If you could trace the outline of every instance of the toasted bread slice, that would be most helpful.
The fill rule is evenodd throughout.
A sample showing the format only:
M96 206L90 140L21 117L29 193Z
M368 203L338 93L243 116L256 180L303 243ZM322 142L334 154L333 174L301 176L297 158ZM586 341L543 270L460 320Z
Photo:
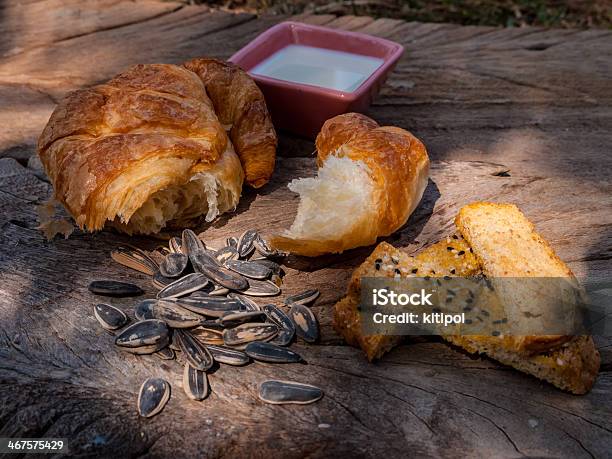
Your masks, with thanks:
M550 246L535 230L534 226L515 205L484 202L475 202L462 207L455 219L455 223L459 231L472 248L482 265L483 274L492 279L503 277L573 277L573 273L554 252Z
M405 337L390 335L378 335L366 336L362 335L360 315L358 309L360 299L361 277L376 277L443 276L473 276L480 272L479 264L464 240L459 235L454 235L423 250L417 256L412 257L385 242L380 243L364 263L355 270L349 284L347 296L336 304L334 311L334 326L337 332L351 345L361 347L370 361L379 358L400 342Z
M569 307L561 317L561 305L575 305L578 284L572 272L554 252L550 246L535 230L534 226L515 205L481 202L476 202L463 207L457 215L455 222L458 229L472 248L482 267L483 274L489 279L497 291L499 299L504 305L510 325L515 330L533 330L552 329L552 324L573 322L574 309ZM531 353L544 351L556 347L570 340L571 336L547 335L514 337L512 348L518 352ZM527 285L524 278L532 278Z

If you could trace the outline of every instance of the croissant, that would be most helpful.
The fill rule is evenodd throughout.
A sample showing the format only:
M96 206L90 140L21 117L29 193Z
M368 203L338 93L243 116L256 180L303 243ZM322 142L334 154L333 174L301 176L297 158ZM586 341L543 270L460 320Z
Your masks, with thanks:
M54 188L55 198L64 205L80 227L94 232L108 224L128 233L158 233L163 227L189 226L202 216L209 222L219 214L237 207L245 174L254 178L253 186L263 186L273 171L276 137L261 95L247 97L227 94L226 105L231 105L234 113L243 113L243 120L236 114L241 130L232 135L235 145L230 142L204 84L197 74L182 66L159 64L135 66L104 84L70 93L56 108L38 140L38 154ZM235 75L235 80L246 81L250 78L241 69L218 62L210 62L216 72ZM218 106L223 107L219 90L214 96ZM257 114L255 120L246 120L252 110ZM258 90L254 84L248 90L249 95Z
M373 244L378 237L391 234L404 224L419 202L427 185L429 169L429 159L424 145L410 133L400 128L387 126L381 127L372 119L356 113L347 113L326 121L316 139L318 171L317 177L295 179L289 185L289 189L301 195L296 217L290 228L282 234L273 236L270 242L275 248L307 256L316 256L326 253L338 253L351 248Z

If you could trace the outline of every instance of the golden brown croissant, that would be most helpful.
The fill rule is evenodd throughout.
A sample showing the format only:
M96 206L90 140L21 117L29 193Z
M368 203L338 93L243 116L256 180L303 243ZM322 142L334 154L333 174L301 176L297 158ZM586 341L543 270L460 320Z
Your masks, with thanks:
M203 82L196 73L175 65L153 64L135 66L104 84L71 93L58 105L39 139L38 150L42 162L55 190L55 197L65 205L80 227L93 231L101 229L107 222L129 233L156 233L166 226L186 226L204 214L208 222L219 214L236 207L240 195L244 176L243 167L216 114ZM257 171L258 152L250 147L247 173L256 171L258 187L270 176ZM262 161L269 172L270 147L262 150ZM248 144L249 131L245 129L237 137L239 145ZM242 105L234 99L227 101L237 109ZM275 136L273 131L266 130L268 136ZM259 116L267 119L267 111Z
M369 245L375 242L377 237L391 234L404 224L419 202L427 184L429 168L429 159L424 145L408 131L394 127L379 127L377 123L364 115L349 113L334 117L324 124L316 140L319 170L317 178L305 178L292 181L288 187L301 195L296 218L290 229L283 234L272 237L271 242L276 248L307 256L315 256L325 253L338 253L354 247Z

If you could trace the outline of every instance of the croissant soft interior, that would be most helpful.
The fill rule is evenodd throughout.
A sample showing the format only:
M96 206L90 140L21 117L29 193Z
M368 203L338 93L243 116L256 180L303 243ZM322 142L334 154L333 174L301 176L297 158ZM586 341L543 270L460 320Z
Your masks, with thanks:
M301 239L324 242L336 239L338 235L349 234L361 231L366 226L376 224L377 212L373 205L376 201L374 196L376 192L365 164L346 157L330 156L319 170L317 177L296 179L289 183L288 188L301 196L296 217L289 230L282 235L291 239Z
M137 65L106 83L71 93L57 106L39 140L38 149L41 160L54 187L56 199L64 205L80 227L93 232L109 225L128 233L156 233L167 227L186 227L203 217L209 222L219 214L235 208L239 200L244 178L252 187L260 187L267 182L273 170L276 145L276 136L261 93L245 72L233 65L209 59L190 61L193 71L181 66L161 64ZM224 92L211 85L214 101L210 99L206 82L221 74L225 82L238 81L244 83ZM236 118L219 120L216 109L227 105ZM205 80L196 72L208 72ZM233 143L225 130L225 126L231 131Z

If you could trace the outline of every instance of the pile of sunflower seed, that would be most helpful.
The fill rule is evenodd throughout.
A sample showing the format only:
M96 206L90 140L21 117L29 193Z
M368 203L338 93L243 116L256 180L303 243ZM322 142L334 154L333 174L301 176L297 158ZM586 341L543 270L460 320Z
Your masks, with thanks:
M288 348L296 336L309 343L315 343L320 335L316 317L309 307L319 296L319 290L308 290L286 298L287 313L275 304L258 305L251 297L272 297L280 294L284 271L278 262L285 254L273 250L255 230L247 230L239 238L231 237L226 240L226 246L219 249L210 248L191 230L185 229L180 237L171 238L167 247L149 253L134 247L119 247L110 254L116 262L151 276L153 285L159 289L156 298L140 300L135 307L136 322L128 326L128 316L117 307L103 303L94 306L94 316L104 329L118 332L114 342L119 349L134 354L154 354L164 360L176 358L184 363L183 388L188 398L200 401L210 394L207 373L215 363L238 366L246 365L252 360L270 363L306 363L298 353ZM322 389L298 382L270 380L261 384L258 397L266 403L277 404L291 403L304 404L315 402L323 396ZM152 417L163 409L170 396L170 384L161 378L149 378L141 386L138 398L138 413L144 417ZM93 281L88 288L94 294L115 297L141 296L145 292L134 284L109 280Z

